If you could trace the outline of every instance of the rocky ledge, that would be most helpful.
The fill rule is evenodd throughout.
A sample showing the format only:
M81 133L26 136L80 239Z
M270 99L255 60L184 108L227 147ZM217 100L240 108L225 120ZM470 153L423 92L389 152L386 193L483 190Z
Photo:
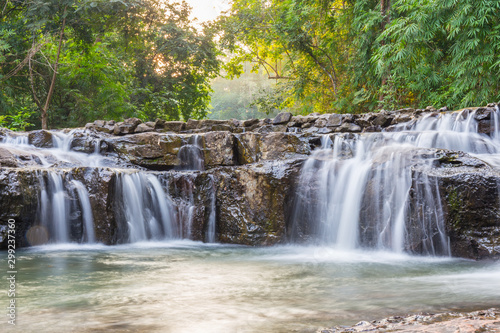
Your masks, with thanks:
M382 110L376 113L354 114L323 114L315 113L304 116L299 115L295 116L288 112L282 112L273 119L225 120L214 120L210 119L200 120L190 119L186 122L178 121L167 121L159 119L153 122L143 122L139 119L133 117L122 122L99 120L87 124L85 128L108 134L121 135L150 132L193 134L220 131L227 131L233 133L240 133L251 132L265 134L273 132L286 132L312 134L351 133L393 131L397 129L399 125L405 123L408 127L423 117L437 117L444 112L449 112L446 107L438 109L430 106L424 109L417 109L409 108L393 111ZM492 115L499 106L495 103L491 103L484 107L472 107L457 111L474 112L474 118L479 122L479 132L489 134L492 128L491 123Z
M79 181L87 187L91 204L97 212L94 223L98 242L113 244L124 240L116 223L116 180L122 169L133 169L151 173L160 179L178 210L189 203L196 206L192 226L180 225L179 229L190 230L192 239L205 241L211 196L215 194L216 238L219 242L252 245L269 245L293 241L307 242L317 233L307 218L300 219L299 225L292 225L294 208L304 199L297 196L302 167L305 161L318 164L331 156L315 156L312 152L326 141L335 142L338 138L355 140L359 136L374 136L373 140L385 142L384 133L412 128L419 120L436 118L443 114L451 114L451 119L472 117L483 137L494 134L498 105L490 104L485 107L465 109L453 112L431 108L418 110L408 109L359 115L337 114L298 116L283 112L273 119L229 120L189 120L185 122L168 122L161 120L143 123L134 118L119 122L98 120L80 129L16 133L0 128L0 139L23 137L36 149L26 150L10 145L0 145L0 241L5 246L6 221L13 217L19 224L19 246L28 245L23 232L39 222L40 179L47 179L46 170L58 170L64 182ZM451 255L475 259L500 258L500 173L487 162L459 151L425 148L404 152L411 163L412 181L409 205L407 251L422 254L422 238L436 238L437 230L422 236L419 217L427 207L416 198L423 178L438 185L435 195L442 207L444 224L451 241ZM97 167L84 166L59 160L50 148L66 145L66 149L91 156L103 156L103 164ZM360 223L360 238L367 247L376 243L375 230L368 218ZM199 171L184 172L190 162L188 151L194 146L202 164ZM81 217L76 216L71 228L75 240L80 239L82 231ZM370 203L359 213L370 217ZM319 203L306 201L301 203L312 209ZM61 144L61 133L71 140ZM368 187L366 197L377 189ZM77 197L71 197L71 202L78 206ZM347 150L343 158L353 157ZM292 235L295 227L298 231L296 237ZM421 166L423 160L430 168Z
M435 314L423 313L414 315L402 316L395 316L369 322L367 321L362 321L353 326L338 326L318 330L317 333L379 332L410 332L415 333L419 332L426 333L444 333L448 332L453 333L457 332L464 333L493 332L500 332L500 309L490 309L466 313L454 312Z

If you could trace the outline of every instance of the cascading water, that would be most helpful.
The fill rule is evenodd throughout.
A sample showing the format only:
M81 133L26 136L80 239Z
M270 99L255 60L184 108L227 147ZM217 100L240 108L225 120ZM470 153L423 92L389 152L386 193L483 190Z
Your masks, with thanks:
M200 171L204 170L204 162L201 137L198 135L194 135L189 138L188 143L182 146L179 151L178 156L180 161L180 165L179 170L188 170L193 171L200 170Z
M355 134L339 134L324 137L321 145L305 163L301 172L291 224L291 240L310 237L324 244L331 244L341 249L350 249L361 247L391 250L396 252L409 251L435 255L450 255L450 247L444 224L444 215L437 180L429 178L425 170L430 170L432 161L439 157L439 150L430 151L424 148L450 149L466 152L482 158L491 164L500 166L495 157L500 151L497 132L499 127L498 108L492 115L493 130L491 136L479 133L476 110L464 110L459 112L427 115L419 120L394 126L390 132Z
M174 223L173 211L171 199L167 196L158 180L155 176L137 172L129 173L117 173L116 190L117 195L115 201L117 206L115 210L118 214L118 223L127 226L126 229L127 236L125 241L130 242L144 241L150 239L170 239L178 237L177 229Z
M210 209L208 225L205 238L208 243L214 243L216 240L216 204L215 187L214 180L212 175L210 175L210 181L212 189L210 199Z
M91 205L89 198L89 194L87 190L81 181L73 180L72 183L76 190L77 191L81 209L82 217L84 223L85 235L84 242L91 243L95 243L95 237L93 215Z
M49 131L51 141L43 142L43 148L32 145L28 136L7 132L1 141L1 146L16 155L24 154L23 160L28 160L27 166L35 168L39 185L38 204L38 226L37 233L42 233L45 237L32 237L33 244L44 243L43 239L51 243L61 243L74 242L93 243L98 241L94 231L95 215L104 213L95 211L89 193L91 178L87 179L81 175L82 170L108 170L109 165L113 167L115 180L115 188L113 192L114 212L119 230L119 242L133 242L149 240L192 238L192 226L196 217L197 209L194 196L194 180L198 170L204 170L204 162L201 137L197 135L189 136L179 152L181 177L186 185L182 192L182 199L173 202L168 192L170 172L156 173L138 170L133 166L133 170L114 169L122 163L117 159L101 153L102 139L93 137L84 131L76 129L68 132L58 131ZM211 202L206 208L209 215L206 227L207 233L196 238L215 242L215 189L212 185ZM90 143L87 153L73 151L73 142L77 136Z

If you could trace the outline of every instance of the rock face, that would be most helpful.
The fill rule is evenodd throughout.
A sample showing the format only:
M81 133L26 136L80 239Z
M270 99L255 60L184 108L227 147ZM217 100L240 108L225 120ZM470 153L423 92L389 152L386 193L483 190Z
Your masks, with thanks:
M294 160L285 160L281 162L271 161L249 165L241 168L218 168L214 170L214 176L217 186L218 239L222 242L235 244L256 245L269 245L284 242L286 233L286 221L293 195L292 189L293 183L299 172L302 160L296 159Z
M81 206L72 183L79 182L85 186L93 213L96 240L105 244L128 242L127 229L122 212L126 203L119 201L118 181L122 175L137 172L157 179L167 198L166 203L174 221L175 236L208 242L213 231L218 242L249 245L269 245L291 241L312 241L322 232L317 226L318 215L312 214L321 204L319 194L314 199L298 196L299 188L315 191L321 186L322 178L313 178L305 185L299 180L305 164L324 164L334 158L330 149L320 154L312 153L320 147L338 149L337 160L354 159L361 138L374 134L379 135L373 144L394 145L394 138L383 133L400 132L411 142L421 139L404 133L415 130L420 123L431 123L443 115L456 122L467 119L474 124L483 141L498 135L496 103L486 107L465 109L453 113L432 109L407 109L359 115L337 114L294 116L289 113L280 113L275 119L227 120L189 120L185 122L167 122L159 119L145 123L135 118L119 122L98 120L72 132L43 131L15 134L7 130L0 130L0 186L0 243L5 246L5 227L9 218L15 219L18 226L18 246L30 246L30 239L24 237L32 227L40 225L40 206L43 180L48 183L49 172L56 172L68 190L64 193L73 212L69 225L72 241L81 241L85 230ZM423 147L409 152L411 156L408 167L410 180L407 206L405 250L415 253L426 253L427 241L443 233L435 228L422 228L426 204L420 198L422 191L427 191L426 184L437 184L432 195L439 207L439 213L449 240L452 255L475 259L500 258L500 171L479 158L457 151ZM359 239L363 246L377 246L380 230L369 216L384 203L366 200L359 210L360 220ZM369 177L377 177L377 166L383 165L390 154L382 151L376 158ZM366 198L385 188L369 181L364 194ZM155 183L142 188L142 196L154 201ZM297 224L291 224L298 205L308 208ZM68 138L66 152L56 150L62 137ZM144 202L144 214L152 214ZM200 164L192 163L193 158L200 159ZM94 159L99 160L98 164L88 163Z

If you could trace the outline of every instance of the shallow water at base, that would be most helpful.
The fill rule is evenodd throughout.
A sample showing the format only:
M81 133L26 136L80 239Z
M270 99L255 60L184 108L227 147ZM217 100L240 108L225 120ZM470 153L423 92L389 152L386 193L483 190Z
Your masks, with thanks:
M28 332L226 332L312 332L321 327L353 324L361 320L370 320L398 314L423 311L476 310L500 305L500 264L445 258L417 257L391 253L358 251L342 252L333 248L288 246L264 248L253 248L181 241L166 243L140 243L118 246L86 245L82 246L67 244L31 248L17 252L17 330Z

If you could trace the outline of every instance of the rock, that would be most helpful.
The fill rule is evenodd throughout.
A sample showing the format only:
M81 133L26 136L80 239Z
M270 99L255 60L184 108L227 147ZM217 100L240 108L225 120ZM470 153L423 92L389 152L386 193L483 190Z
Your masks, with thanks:
M17 157L10 152L10 150L0 147L0 167L4 168L5 167L18 167L19 163Z
M293 115L289 112L281 112L273 119L272 124L275 125L286 123L287 123L291 120L292 116Z
M162 134L154 132L147 132L127 136L123 138L119 137L106 140L110 147L119 154L120 158L133 164L153 170L169 170L179 165L180 161L177 156L180 148L183 144L182 136L174 134Z
M382 127L386 127L390 125L393 119L393 117L387 114L379 113L373 121L373 125Z
M186 130L191 130L199 128L199 125L200 121L198 120L188 119L187 123L186 124Z
M143 124L139 124L135 130L135 133L151 132L155 130L154 127L148 126L147 124L141 123Z
M244 127L249 127L255 125L259 123L259 119L248 119L250 120L245 120L241 122L241 125Z
M314 124L315 127L320 128L325 127L327 123L327 119L326 119L322 117L322 118L317 119Z
M30 132L28 136L29 144L33 145L39 148L52 148L53 146L53 136L51 132L44 130L38 130L36 131Z
M474 119L479 120L477 121L484 120L490 120L491 118L491 114L496 111L492 108L478 108L474 114Z
M235 165L237 158L234 153L235 139L233 135L229 132L210 132L203 135L204 141L204 149L205 165L206 167L223 166Z
M213 173L217 186L217 201L219 240L224 243L251 245L271 245L283 242L286 234L286 224L287 212L291 209L290 205L292 196L293 180L297 177L302 160L293 160L282 162L271 161L260 164L254 164L236 168L220 168Z
M184 131L187 127L185 122L179 121L171 121L167 122L159 119L157 119L155 123L155 129L160 131L167 132L173 132L178 133Z
M358 125L351 123L345 123L335 129L335 132L342 133L348 132L351 133L358 133L362 131L362 128Z
M321 128L316 132L319 134L327 134L332 133L334 132L334 128L323 127L325 128Z
M342 115L338 114L332 114L328 116L327 120L326 127L337 127L341 125L342 123Z
M491 120L489 120L483 119L485 120L480 120L478 123L478 133L480 133L490 135L493 129L492 127Z
M412 118L411 114L405 113L399 113L393 118L392 122L393 126L394 124L398 124L408 122L412 120Z
M141 119L135 118L129 118L124 121L125 122L121 122L114 124L114 126L113 133L116 135L120 135L133 134L138 125L142 123Z

